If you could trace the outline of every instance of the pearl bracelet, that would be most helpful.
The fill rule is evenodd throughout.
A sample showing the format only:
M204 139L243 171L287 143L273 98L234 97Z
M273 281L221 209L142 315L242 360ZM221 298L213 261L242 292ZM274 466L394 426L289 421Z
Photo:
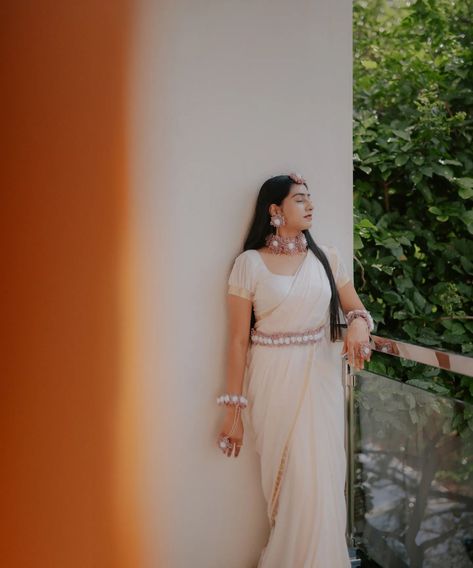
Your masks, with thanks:
M366 322L370 333L374 328L374 323L371 314L367 310L361 309L356 309L348 312L346 316L347 324L350 325L353 320L358 317L363 318Z
M248 401L243 395L229 394L223 394L217 398L217 404L220 405L224 404L227 405L232 405L239 406L240 408L244 408L248 405Z

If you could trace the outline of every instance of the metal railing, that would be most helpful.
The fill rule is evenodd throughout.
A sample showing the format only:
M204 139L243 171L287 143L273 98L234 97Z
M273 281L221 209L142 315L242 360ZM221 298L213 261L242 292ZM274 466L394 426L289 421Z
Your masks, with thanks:
M347 541L353 566L363 566L361 556L370 558L369 566L394 567L469 566L473 557L473 406L405 383L399 380L367 371L352 371L345 355L342 359L343 382L345 389L345 446L347 458L346 492L347 506ZM419 363L473 378L473 358L439 349L430 348L372 334L372 350L415 363ZM438 565L429 559L434 553L445 557Z

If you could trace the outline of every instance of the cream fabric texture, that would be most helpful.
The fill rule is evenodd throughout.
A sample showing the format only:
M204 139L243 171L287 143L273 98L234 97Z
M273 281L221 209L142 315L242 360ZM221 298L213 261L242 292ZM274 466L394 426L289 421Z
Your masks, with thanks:
M242 393L248 398L247 411L242 414L246 434L253 436L260 463L262 488L266 502L270 532L268 541L259 558L258 568L348 568L350 564L345 537L346 511L344 492L346 465L344 442L344 394L341 376L341 361L334 360L329 331L329 305L331 294L329 282L322 264L310 249L294 276L276 275L269 271L257 250L246 250L236 258L228 282L228 293L252 299L256 318L255 328L264 333L299 332L309 328L325 326L325 336L317 344L293 344L274 347L249 343ZM319 245L327 253L338 288L347 283L350 279L337 249L331 246Z

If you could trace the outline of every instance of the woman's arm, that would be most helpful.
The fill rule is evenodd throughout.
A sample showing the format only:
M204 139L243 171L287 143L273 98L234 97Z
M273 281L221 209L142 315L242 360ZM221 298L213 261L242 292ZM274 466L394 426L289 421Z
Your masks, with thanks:
M246 360L249 343L249 336L252 304L250 300L233 294L227 294L228 322L227 370L227 393L241 395L242 391ZM230 439L231 447L223 452L229 457L232 455L233 448L235 448L234 457L238 457L243 440L243 425L241 414L237 414L237 406L228 404L220 435L228 436L232 432Z
M345 284L337 289L339 294L340 301L344 314L347 314L349 311L357 309L365 309L357 293L351 280Z
M342 354L347 353L349 364L359 369L363 369L365 359L360 356L358 350L360 343L364 343L369 342L370 336L369 330L366 321L359 317L354 319L348 327L343 346ZM362 303L357 293L351 280L342 286L337 288L342 309L345 315L351 310L362 309L366 309ZM366 360L370 361L370 356Z
M227 299L228 325L227 367L226 375L227 377L227 392L234 394L242 394L242 388L247 352L249 344L249 334L251 318L251 311L252 305L251 301L240 296L228 294Z

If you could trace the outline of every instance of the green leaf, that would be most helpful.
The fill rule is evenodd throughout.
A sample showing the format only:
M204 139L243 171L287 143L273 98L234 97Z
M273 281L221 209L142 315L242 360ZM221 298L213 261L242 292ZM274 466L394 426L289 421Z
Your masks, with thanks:
M464 270L469 274L473 274L473 262L468 258L464 256L460 256L460 262Z
M434 173L441 177L445 178L450 181L451 181L455 180L453 172L448 166L444 166L440 164L435 164L434 163L433 168Z
M369 228L375 230L377 230L378 229L375 224L372 223L369 219L365 218L358 223L359 228L360 227Z
M458 193L462 199L468 199L473 196L473 178L463 177L465 178L456 178L455 181L460 188Z
M449 319L442 319L441 322L442 326L446 328L451 334L463 334L465 330L465 328L463 324L459 322Z
M418 336L418 342L429 346L438 345L441 343L440 340L439 340L424 336Z
M414 304L409 298L405 297L404 300L404 304L407 308L410 314L413 315L416 313L415 307Z
M407 312L403 310L399 310L399 311L394 312L392 317L396 320L405 320L408 316Z
M411 139L410 133L404 130L393 129L393 133L400 138L401 138L409 142Z
M387 291L383 293L383 298L387 300L390 303L402 303L402 299L400 295L392 290Z
M354 250L359 250L363 248L364 247L363 242L360 236L361 235L355 234L354 237Z
M461 178L455 178L456 183L462 187L466 189L473 189L473 178L465 177Z
M402 166L406 164L409 159L409 155L407 154L398 154L395 159L395 162L396 166Z
M439 394L448 394L448 389L432 381L427 381L423 379L411 379L406 381L406 384L410 385L410 386L429 391L435 392Z
M473 336L473 321L465 321L464 325Z
M461 188L458 193L459 193L459 196L463 199L468 199L473 196L473 189L467 189Z
M361 61L362 66L366 69L370 70L371 69L376 69L378 65L377 64L376 62L372 60L365 59Z
M407 323L403 324L402 329L408 334L411 339L415 339L417 337L418 331L417 326L412 322L408 321Z
M423 369L423 377L427 378L431 378L439 375L440 371L440 369L435 367L427 367Z
M465 342L465 337L463 333L461 334L446 332L441 337L442 341L453 344L454 345L461 345Z
M462 221L466 224L469 231L469 232L473 234L473 210L469 210L471 211L467 211L460 217Z
M422 310L423 310L426 304L426 301L422 294L416 290L415 289L413 298L416 305Z
M433 174L433 168L430 166L424 166L420 168L420 170L424 176L431 178Z

